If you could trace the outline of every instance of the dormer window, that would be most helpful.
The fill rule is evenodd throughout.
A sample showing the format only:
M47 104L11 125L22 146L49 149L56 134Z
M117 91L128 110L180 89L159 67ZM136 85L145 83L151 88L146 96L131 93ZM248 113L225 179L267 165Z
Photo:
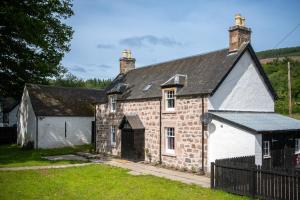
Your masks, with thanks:
M175 90L166 90L165 93L165 99L166 111L174 111L175 109Z
M116 96L114 95L112 96L110 96L110 108L111 112L116 112L116 105L117 107Z

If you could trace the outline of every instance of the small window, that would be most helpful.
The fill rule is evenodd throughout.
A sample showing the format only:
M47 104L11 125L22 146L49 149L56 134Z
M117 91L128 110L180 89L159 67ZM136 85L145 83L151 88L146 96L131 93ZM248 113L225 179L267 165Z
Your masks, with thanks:
M111 96L110 99L110 103L111 105L110 104L111 108L111 112L116 112L116 96Z
M270 150L270 141L264 141L263 146L263 156L264 158L268 158L271 157Z
M300 138L296 138L295 141L295 154L300 154Z
M111 126L111 144L112 146L116 145L116 130L115 126Z
M175 98L174 94L175 94L174 90L169 90L165 92L166 96L166 110L169 111L174 111L175 109Z
M175 150L175 135L174 128L166 128L166 153L170 153L174 154Z

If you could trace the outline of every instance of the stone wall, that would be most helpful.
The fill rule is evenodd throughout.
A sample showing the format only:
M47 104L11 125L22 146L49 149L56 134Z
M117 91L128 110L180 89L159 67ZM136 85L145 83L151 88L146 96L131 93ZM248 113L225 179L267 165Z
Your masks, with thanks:
M171 112L166 112L164 108L164 103L162 103L162 119L161 123L162 127L162 164L174 168L199 171L201 167L202 144L201 137L202 129L200 118L202 111L202 97L177 97L175 101L175 111ZM151 155L151 162L159 162L159 151L160 119L160 99L154 99L150 100L118 101L117 106L117 113L110 113L109 105L105 104L96 105L97 115L96 123L97 127L96 148L98 152L107 153L112 155L121 156L121 130L117 129L117 140L115 146L110 145L110 126L112 125L119 126L121 120L124 115L133 114L137 114L140 118L145 128L145 148L149 153L145 155L145 160L149 161L149 155ZM175 130L175 154L170 155L166 153L166 127L173 127ZM205 135L205 167L207 163L207 145L206 132ZM205 113L207 110L207 98L204 98L204 103Z

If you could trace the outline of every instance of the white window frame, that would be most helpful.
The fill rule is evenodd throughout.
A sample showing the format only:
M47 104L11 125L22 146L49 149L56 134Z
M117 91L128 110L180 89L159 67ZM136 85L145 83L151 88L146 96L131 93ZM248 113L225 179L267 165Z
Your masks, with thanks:
M270 141L268 140L264 141L263 142L263 157L266 158L270 158L271 157L271 153L270 149L271 151L270 145Z
M295 154L300 154L300 138L295 138Z
M166 111L175 111L175 90L166 90L165 93L165 105ZM172 101L173 99L173 107L169 107L169 101Z
M111 112L116 112L117 104L116 99L117 99L115 95L111 96L110 97L110 108Z
M176 143L175 136L175 129L172 127L168 127L164 130L166 130L166 153L171 154L175 154L175 150L176 146L175 141ZM173 142L174 148L172 149L173 148L169 148L169 138L173 138Z
M111 145L114 146L116 145L116 126L112 125L110 129L111 135Z

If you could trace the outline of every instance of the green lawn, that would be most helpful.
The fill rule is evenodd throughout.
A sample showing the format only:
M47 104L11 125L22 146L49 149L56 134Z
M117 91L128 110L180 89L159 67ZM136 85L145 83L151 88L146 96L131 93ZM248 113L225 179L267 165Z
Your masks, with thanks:
M203 199L207 200L228 199L247 199L241 197L232 195L224 192L207 189L194 185L189 185L178 182L152 176L148 175L135 176L127 174L127 170L122 169L99 164L82 167L77 167L61 169L38 170L16 171L0 171L0 186L1 190L0 195L1 200L10 199L8 200L19 199L94 199L99 199L103 200L108 199L122 200L123 199L151 199L156 200L169 199L183 200L193 199L198 200Z
M41 156L47 156L56 155L69 154L74 153L80 151L88 151L92 148L91 147L90 145L86 145L80 146L70 147L54 149L50 149L30 150L23 150L19 147L15 145L0 145L0 167L24 166L44 165L57 164L61 164L78 163L82 161L49 161L41 158Z

